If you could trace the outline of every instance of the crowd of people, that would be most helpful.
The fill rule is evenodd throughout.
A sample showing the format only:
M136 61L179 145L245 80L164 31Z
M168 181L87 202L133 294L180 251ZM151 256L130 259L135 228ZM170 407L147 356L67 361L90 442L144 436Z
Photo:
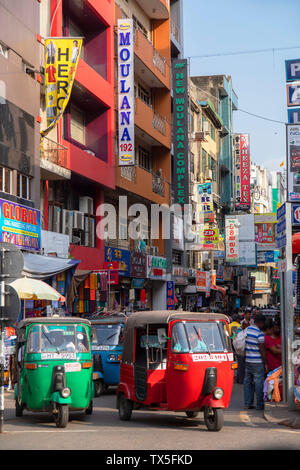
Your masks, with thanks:
M269 317L262 314L260 309L253 307L249 307L240 310L232 315L230 319L229 328L230 335L232 340L241 331L247 329L246 334L244 355L240 355L235 352L238 366L235 382L244 385L244 400L245 408L250 409L254 409L254 395L256 395L256 409L260 410L264 409L264 384L267 376L270 372L279 368L282 364L282 358L280 326L280 317L275 310L273 315Z

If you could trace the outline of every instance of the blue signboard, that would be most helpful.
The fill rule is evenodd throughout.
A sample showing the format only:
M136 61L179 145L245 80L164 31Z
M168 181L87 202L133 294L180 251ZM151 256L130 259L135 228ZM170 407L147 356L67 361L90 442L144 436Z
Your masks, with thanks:
M292 224L295 225L300 225L300 205L294 205L293 203L292 208Z
M292 82L287 84L287 106L300 106L300 83L298 82Z
M9 201L0 198L0 241L14 244L19 248L23 250L30 250L39 251L41 244L41 236L40 211L36 209Z
M294 108L292 108L288 109L288 123L293 124L299 124L300 122L300 107Z
M119 276L131 277L130 276L130 252L131 251L122 249L110 247L105 246L105 257L104 261L107 262L118 262L119 264Z
M286 69L286 80L287 82L296 80L300 80L300 59L294 59L292 60L287 60L285 61Z
M167 290L166 296L167 310L174 310L175 306L175 286L174 281L168 281L167 284L166 288Z

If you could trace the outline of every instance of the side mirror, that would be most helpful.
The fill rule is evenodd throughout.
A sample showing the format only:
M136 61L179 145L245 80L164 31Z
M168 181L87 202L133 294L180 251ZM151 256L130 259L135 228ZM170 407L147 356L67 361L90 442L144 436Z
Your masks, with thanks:
M167 340L166 329L164 328L160 328L157 330L158 340L158 341L160 345L164 345L165 344Z

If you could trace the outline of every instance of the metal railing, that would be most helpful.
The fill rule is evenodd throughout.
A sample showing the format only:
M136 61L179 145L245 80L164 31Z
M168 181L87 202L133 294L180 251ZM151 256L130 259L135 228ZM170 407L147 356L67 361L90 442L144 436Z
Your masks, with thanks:
M134 25L134 44L138 44L138 32L142 35L152 48L153 52L153 63L155 67L159 70L161 74L165 76L166 74L166 66L167 62L165 58L161 55L153 45L152 43L142 30L136 25Z
M170 24L171 28L171 33L178 43L181 44L180 31L178 26L175 22L171 20Z
M163 117L154 111L153 118L153 128L154 128L159 131L162 135L166 135L166 118Z
M64 146L52 140L47 137L42 137L40 144L40 157L55 164L65 168L67 167L67 147Z
M164 187L164 182L163 178L153 173L152 174L152 188L153 192L162 196L166 195L165 194Z
M135 166L122 166L119 168L121 168L120 172L122 177L131 181L134 182L136 181L136 171Z

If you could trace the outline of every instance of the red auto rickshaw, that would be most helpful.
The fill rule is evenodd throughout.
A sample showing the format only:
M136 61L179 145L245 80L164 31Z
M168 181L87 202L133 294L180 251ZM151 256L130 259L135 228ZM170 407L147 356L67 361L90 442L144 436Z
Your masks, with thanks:
M209 431L219 431L223 425L223 410L229 406L233 384L234 370L237 366L233 359L233 355L226 316L221 314L211 313L199 313L172 311L146 311L133 313L125 324L123 350L120 371L120 381L117 391L117 406L121 420L130 420L133 410L145 407L154 410L185 412L188 418L196 417L199 411L204 411L204 420Z

